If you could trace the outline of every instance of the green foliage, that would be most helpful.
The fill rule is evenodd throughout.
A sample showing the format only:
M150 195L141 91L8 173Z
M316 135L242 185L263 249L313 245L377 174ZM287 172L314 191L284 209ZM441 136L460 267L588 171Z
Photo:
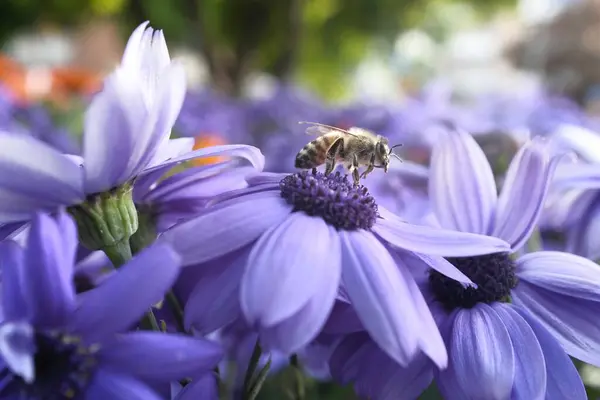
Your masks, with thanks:
M128 21L123 30L124 35L143 20L150 19L154 26L164 29L170 41L182 42L206 55L215 83L227 91L236 93L245 76L252 70L262 70L284 79L296 77L323 96L335 98L344 94L346 78L376 41L391 46L397 34L403 30L417 26L423 27L436 36L444 36L442 16L439 11L444 4L458 3L458 0L168 0L2 0L0 4L0 39L17 29L40 20L47 20L70 25L94 16L124 15ZM490 1L464 0L484 16L502 6L514 5L515 0L496 0Z

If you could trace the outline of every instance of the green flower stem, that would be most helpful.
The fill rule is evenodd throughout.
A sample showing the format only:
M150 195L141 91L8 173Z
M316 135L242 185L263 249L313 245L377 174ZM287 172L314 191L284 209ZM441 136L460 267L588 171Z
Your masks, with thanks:
M179 301L173 291L174 290L170 290L166 295L166 300L170 307L176 321L177 327L180 332L185 332L184 315L183 309L181 306Z
M121 241L111 246L107 246L102 249L107 256L110 260L115 268L119 268L126 263L132 258L132 252L128 241Z
M250 359L247 368L244 380L243 391L244 400L248 400L252 390L252 383L253 377L258 365L262 351L259 339L257 339Z
M299 357L295 354L290 357L290 364L294 370L295 380L295 387L294 400L305 400L306 396L306 392L304 378L300 364L298 358Z
M138 218L138 229L129 237L128 244L131 250L134 255L140 252L144 249L152 244L156 240L157 236L154 220L150 211L152 211L143 206L136 206ZM161 327L151 309L151 307L140 322L140 327L144 330L149 330L166 332L166 323ZM170 307L174 309L173 302L176 302L181 315L180 320L177 311L173 310L178 324L178 330L184 333L183 326L183 312L174 295L168 296L173 293L170 290L167 296Z
M152 309L149 309L144 316L140 322L140 327L144 330L157 331L161 331L161 330L155 316L154 315L152 311Z
M257 398L260 391L262 387L265 382L269 372L272 361L270 355L266 364L258 373L256 377L252 382L249 393L247 395L247 400L254 400Z
M132 259L132 252L130 246L129 241L123 241L125 242L120 242L113 246L108 246L103 249L108 258L110 259L114 267L117 269ZM154 315L152 309L149 309L140 322L140 327L144 330L160 331L161 330L155 316Z

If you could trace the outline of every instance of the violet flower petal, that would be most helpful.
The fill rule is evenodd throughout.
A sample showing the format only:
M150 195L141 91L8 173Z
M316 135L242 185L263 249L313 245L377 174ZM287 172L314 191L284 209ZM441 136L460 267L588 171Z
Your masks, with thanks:
M357 332L343 337L335 346L330 357L329 364L331 374L337 382L344 386L359 379L360 372L363 361L367 355L373 351L373 343L368 335L364 332Z
M384 219L379 218L373 227L373 231L389 243L402 249L424 254L452 257L462 257L480 255L509 251L509 245L502 240L494 237L462 232L453 231L406 223L380 207L379 212Z
M159 159L165 155L164 150L168 145L170 133L180 109L185 95L186 85L184 68L180 63L174 62L160 73L160 81L154 93L146 94L146 98L148 110L148 115L141 129L149 133L141 136L147 142L138 141L128 165L131 170L131 175L135 176L139 175L141 171L154 165L161 165L166 159Z
M12 223L0 224L0 240L11 239L18 235L22 231L27 228L28 224L24 222L14 222Z
M570 358L550 332L539 323L536 318L532 316L526 311L518 307L512 307L517 312L524 318L534 332L541 346L545 360L546 372L547 378L545 400L561 400L565 399L582 400L587 399L586 391L583 383L578 371Z
M36 377L35 374L35 333L33 328L30 324L22 322L8 322L0 325L0 357L11 371L28 383L33 383Z
M149 195L155 191L159 183L162 185L171 186L171 183L178 183L197 176L201 177L214 175L218 175L219 173L236 167L236 161L227 161L219 163L203 166L189 168L162 180L160 180L170 168L166 167L164 172L161 168L137 178L134 187L134 201L137 203L147 201Z
M498 314L487 304L481 303L470 309L463 309L456 311L451 338L448 350L458 384L469 397L501 400L509 398L513 387L515 368L515 360L514 349L507 330Z
M58 206L76 204L83 201L82 170L70 160L56 150L32 137L0 132L0 187L0 215L3 222L17 221L20 215L29 214L40 209L52 211ZM20 201L14 205L13 201Z
M314 279L308 281L315 286L314 293L307 303L295 314L274 326L265 327L261 331L261 340L266 346L283 352L287 354L292 354L301 350L317 337L325 325L334 305L341 276L341 252L339 239L334 228L328 226L330 238L329 245L329 252L319 260L313 261L318 273Z
M586 258L567 253L554 251L540 251L527 254L519 258L516 263L518 277L528 283L566 297L573 297L594 302L600 302L600 266Z
M431 157L429 191L435 213L443 227L460 231L481 234L489 234L497 199L496 186L492 170L483 151L471 135L463 131L452 130L442 136L433 148Z
M140 80L127 75L118 70L106 79L103 90L95 96L85 115L83 151L85 176L85 187L86 193L95 193L108 190L133 177L132 167L128 166L137 145L144 145L142 136L148 134L147 130L143 130L142 125L148 116L144 105L143 90Z
M222 258L205 265L192 266L188 268L204 268L208 269L200 277L190 295L185 306L184 322L187 330L192 328L200 334L210 333L234 321L240 314L239 291L241 279L246 266L249 253L249 249L236 252L226 260Z
M165 202L174 201L180 199L192 200L196 197L212 197L230 190L241 189L248 186L244 178L247 174L256 170L252 167L242 167L223 170L219 173L215 173L209 170L208 171L201 167L201 169L195 168L191 168L181 173L172 176L162 181L145 197L145 201L152 202Z
M221 156L226 157L242 158L247 160L258 170L263 170L265 159L259 149L255 147L246 145L219 145L195 150L178 157L173 158L153 167L146 169L140 173L140 177L157 170L162 170L166 172L167 169L186 161L197 158Z
M149 21L145 21L140 24L132 33L129 38L126 46L124 50L123 55L121 60L121 64L126 67L140 69L140 61L144 55L142 50L145 50L143 46L143 38L148 26Z
M4 319L11 321L17 321L28 320L29 316L27 300L23 296L23 249L16 243L12 241L0 242L0 264L2 276L1 284L2 294L2 311Z
M572 163L574 164L562 165L557 170L555 174L555 178L552 184L552 190L577 189L600 189L600 165L596 164Z
M280 224L269 229L258 239L249 256L247 266L241 281L240 292L242 312L251 325L271 326L276 325L297 312L308 303L315 293L323 284L322 280L331 278L324 269L329 268L340 271L340 246L336 231L330 228L322 218L309 216L303 213L292 213ZM325 308L333 306L333 297L330 305L322 304ZM275 286L270 284L276 282Z
M98 355L100 362L111 370L136 377L146 381L158 380L167 381L181 379L199 373L208 371L216 365L223 357L223 350L219 344L203 339L176 334L165 335L159 332L150 332L138 331L119 336L104 345Z
M380 395L379 399L416 399L424 392L431 383L433 379L433 372L432 365L429 359L422 355L418 355L415 360L406 367L398 367L392 375L388 376L385 383L379 389Z
M90 384L86 391L85 396L86 400L105 400L109 399L114 400L164 400L147 385L129 376L120 374L110 370L102 368L96 371Z
M600 322L594 317L600 310L600 303L580 298L563 295L535 285L523 280L512 292L513 303L529 311L558 341L568 354L585 362L593 365L600 366Z
M546 364L541 346L537 338L535 333L524 318L517 313L513 306L502 303L493 303L492 308L496 311L503 322L508 332L514 349L515 363L515 371L513 389L511 397L518 399L544 399L546 390Z
M587 128L567 123L563 123L557 127L552 134L552 138L558 143L570 149L575 151L584 158L587 162L594 163L600 163L600 135L597 133Z
M73 316L70 328L82 334L88 341L93 342L101 341L116 332L122 332L130 327L154 304L159 300L173 284L179 272L180 258L167 244L158 243L143 250L109 279L96 288L82 295L82 301ZM127 303L127 307L122 306Z
M153 134L149 136L150 140L147 145L145 152L140 154L139 163L134 171L136 175L144 169L161 163L169 159L180 156L193 150L193 138L186 138L168 139L182 106L186 90L186 77L184 68L181 63L174 61L167 67L156 73L160 75L160 81L155 93L150 95L156 97L150 105L150 112L157 117L152 128Z
M69 216L60 213L55 220L46 214L37 214L32 222L23 256L22 283L21 287L26 300L31 320L34 324L49 328L60 326L65 323L76 305L73 281L75 256L78 244L75 223Z
M217 381L215 375L211 373L206 373L199 378L194 380L183 388L173 400L219 400L219 394Z
M164 142L163 145L158 148L152 159L148 164L147 167L152 167L172 158L178 157L192 151L195 143L193 138L177 138L173 139L170 139Z
M269 228L278 224L290 215L291 207L285 203L277 191L259 193L242 197L228 204L216 206L195 218L179 224L162 234L161 239L171 244L176 251L182 256L182 265L185 266L202 263L219 257L236 250L254 241Z
M360 230L347 232L341 231L343 261L342 278L345 289L361 321L375 342L389 355L401 365L407 365L418 351L418 336L421 326L420 319L413 306L414 300L407 284L393 259L387 250L371 233Z
M513 251L520 249L525 243L537 225L555 169L563 157L552 155L549 143L534 139L523 146L515 156L506 174L505 183L499 198L493 235L509 242Z
M323 329L324 333L337 335L346 334L363 331L364 328L359 318L351 304L341 301L336 301L328 319Z
M412 273L413 277L417 274L423 273L425 276L422 278L416 280L428 279L430 268L442 274L467 286L478 287L468 277L452 264L442 257L438 256L430 256L413 252L398 249L394 249L391 253L394 258L399 258L405 264Z
M265 184L279 184L282 179L283 179L290 174L284 173L262 172L254 174L249 174L246 178L247 183L251 186L255 186Z
M448 361L448 355L444 342L432 313L416 283L407 269L407 266L399 265L399 269L409 289L417 315L420 316L421 328L421 335L418 337L420 349L433 361L438 368L443 369L447 367Z

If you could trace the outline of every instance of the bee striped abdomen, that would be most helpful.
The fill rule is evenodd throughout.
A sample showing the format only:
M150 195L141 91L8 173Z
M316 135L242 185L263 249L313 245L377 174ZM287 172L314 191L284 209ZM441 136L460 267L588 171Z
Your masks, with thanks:
M308 143L297 155L295 161L295 168L304 169L314 168L321 165L325 162L328 150L338 136L330 135L329 134L320 137Z

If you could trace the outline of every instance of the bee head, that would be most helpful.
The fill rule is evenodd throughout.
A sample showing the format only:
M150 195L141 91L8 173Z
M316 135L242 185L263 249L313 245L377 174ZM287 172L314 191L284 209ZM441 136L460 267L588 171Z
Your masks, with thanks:
M390 161L390 157L395 157L401 160L397 154L393 153L393 149L397 147L402 146L401 144L395 145L391 147L389 145L388 139L382 136L378 136L378 140L376 146L376 156L380 163L380 167L384 168L384 173L388 171Z
M376 157L380 164L384 169L385 172L387 172L389 166L390 158L390 149L389 144L387 138L378 135L378 141L377 141L375 150L376 152Z

